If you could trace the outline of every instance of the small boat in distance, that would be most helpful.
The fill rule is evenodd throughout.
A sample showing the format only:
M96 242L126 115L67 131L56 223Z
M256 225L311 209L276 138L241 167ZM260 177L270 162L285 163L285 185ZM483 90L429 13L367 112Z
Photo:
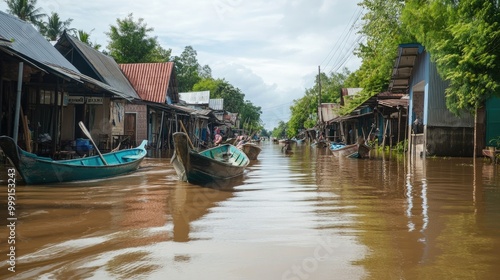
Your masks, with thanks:
M234 146L229 144L225 144L199 152L194 151L188 140L187 134L182 132L175 132L173 136L175 151L171 161L180 180L194 184L203 185L217 181L230 179L243 174L244 170L249 163L249 159L245 153Z
M115 176L127 173L136 170L141 162L147 154L145 147L148 140L144 140L141 145L135 148L127 149L100 155L68 160L56 160L46 157L41 157L23 150L14 141L11 137L5 136L0 136L0 147L12 163L26 184L42 184L75 181L101 179Z
M369 154L369 152L371 148L365 144L363 139L359 137L358 143L347 145L339 143L334 143L330 144L330 149L332 153L335 157L339 157L360 158L366 158Z

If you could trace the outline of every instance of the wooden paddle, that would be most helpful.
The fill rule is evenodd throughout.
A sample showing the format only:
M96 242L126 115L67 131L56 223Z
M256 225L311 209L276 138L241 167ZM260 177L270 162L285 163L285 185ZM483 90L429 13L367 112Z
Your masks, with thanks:
M183 131L187 136L187 138L189 142L191 149L194 149L194 145L193 144L185 127L182 121L180 119L179 122Z
M85 126L81 120L79 123L79 125L83 132L90 140L96 149L100 157L104 164L104 165L108 165L108 164L99 150L92 137L90 133Z

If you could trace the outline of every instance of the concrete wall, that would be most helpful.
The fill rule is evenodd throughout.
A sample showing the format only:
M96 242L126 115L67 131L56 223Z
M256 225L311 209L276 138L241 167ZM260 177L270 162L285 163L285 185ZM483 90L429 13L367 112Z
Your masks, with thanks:
M443 156L466 157L472 157L474 152L474 128L466 127L434 127L428 126L426 129L426 147L427 155L434 156Z

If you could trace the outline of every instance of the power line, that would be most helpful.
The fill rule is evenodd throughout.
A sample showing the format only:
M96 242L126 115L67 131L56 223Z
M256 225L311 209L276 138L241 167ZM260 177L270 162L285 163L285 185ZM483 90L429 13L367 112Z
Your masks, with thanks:
M340 44L336 44L331 50L328 55L323 61L321 65L328 59L328 61L324 67L322 68L326 70L330 64L330 63L335 56L336 58L331 68L330 73L333 72L333 69L339 69L343 65L344 65L348 58L352 57L353 52L361 40L359 35L352 43L350 47L346 50L347 44L352 41L348 39L352 37L356 24L361 17L363 12L363 8L359 7L357 11L352 16L349 24L345 28L339 40Z
M327 62L326 67L338 50L338 45L336 44L334 44L331 49L327 56L324 58L320 65L321 66L323 66L323 64L328 58L329 56L330 58L328 63ZM349 31L350 30L352 29L352 24L347 24L349 25L346 25L341 35L341 39L344 35L345 36L347 28L350 27ZM356 14L354 12L349 21L350 22L353 20ZM335 50L335 52L331 57L330 56L334 50ZM358 7L358 11L359 10L363 8ZM325 68L324 66L323 68ZM359 15L359 12L358 13Z

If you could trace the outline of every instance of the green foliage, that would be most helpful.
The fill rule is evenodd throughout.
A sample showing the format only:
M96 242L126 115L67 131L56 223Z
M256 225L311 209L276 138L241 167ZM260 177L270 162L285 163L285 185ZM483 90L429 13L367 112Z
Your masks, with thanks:
M175 56L173 60L175 64L176 71L179 88L179 92L187 92L193 90L195 85L203 79L211 79L211 68L207 65L201 66L198 62L197 57L197 53L192 46L186 46L184 50L180 56Z
M245 102L240 112L241 118L241 120L244 120L243 126L245 127L242 127L248 131L259 131L262 129L262 125L260 120L260 116L262 113L261 107L253 105L253 103L247 100L245 100Z
M410 33L406 32L400 21L400 16L404 7L404 1L394 0L363 0L359 5L363 7L366 12L363 17L364 23L359 32L365 39L356 50L355 54L362 59L362 64L359 69L350 75L346 80L344 87L358 87L363 88L362 92L352 100L345 105L339 113L346 114L350 112L370 97L386 90L391 76L391 72L397 52L398 44L412 42L416 39Z
M41 12L41 8L36 8L37 0L5 0L8 7L7 12L18 17L20 19L25 21L30 22L36 26L40 26L40 23L45 14Z
M245 96L240 89L235 87L225 80L223 79L214 79L210 77L199 80L193 87L193 91L203 91L207 90L210 91L210 98L220 98L224 99L224 110L233 113L239 113L241 128L251 131L261 130L262 126L260 119L262 112L260 107L256 106L251 102L245 99Z
M291 112L291 117L287 125L287 136L290 137L296 136L300 129L314 128L318 121L319 85L317 83L311 88L306 90L305 94L302 98L295 100L290 108ZM321 103L340 103L340 92L345 80L346 80L350 73L347 69L344 69L342 73L330 73L330 77L323 73L320 74L321 86ZM315 79L317 81L318 77L317 75Z
M401 141L396 144L392 149L392 150L397 152L398 153L405 153L408 149L408 140L406 139L403 141Z
M52 12L50 16L47 16L47 21L40 24L40 33L44 36L50 41L54 41L58 40L61 35L66 31L70 32L74 32L77 30L69 27L73 19L70 18L62 22L57 12Z
M223 79L216 79L210 78L208 79L200 80L200 82L193 86L194 91L206 90L210 90L210 98L220 98L224 99L224 110L231 112L238 113L243 109L245 103L244 100L245 95L241 91L241 90L235 87L225 80Z
M166 49L162 48L158 43L149 56L149 62L155 63L166 62L170 61L171 57L171 49Z
M497 138L490 139L490 141L488 143L493 146L497 148L497 149L500 148L500 136L495 137Z
M450 110L458 114L463 109L473 112L479 107L483 105L484 101L492 96L500 96L500 49L498 45L500 41L500 9L498 1L465 0L459 1L424 1L412 0L407 2L402 18L408 29L429 52L441 76L450 83L446 91L447 105Z
M96 50L99 50L101 47L101 45L96 43L92 43L90 40L90 34L93 31L93 28L89 33L85 32L86 31L80 30L76 31L76 34L75 34L80 41L88 45Z
M173 60L174 61L179 89L179 92L188 92L192 90L194 85L202 79L199 74L200 66L197 59L197 53L192 46L186 46L180 56L175 56Z
M263 137L270 137L272 133L271 131L267 131L266 129L262 129L260 133L260 136Z
M123 19L117 19L117 26L111 25L110 32L106 33L110 39L108 46L109 54L115 59L117 63L137 63L152 62L158 53L157 51L158 45L156 37L148 37L148 33L152 32L154 28L148 28L143 19L139 17L138 21L134 21L132 13Z
M274 128L272 132L272 137L279 138L286 138L287 136L288 124L282 121L281 120L278 124L278 127Z

